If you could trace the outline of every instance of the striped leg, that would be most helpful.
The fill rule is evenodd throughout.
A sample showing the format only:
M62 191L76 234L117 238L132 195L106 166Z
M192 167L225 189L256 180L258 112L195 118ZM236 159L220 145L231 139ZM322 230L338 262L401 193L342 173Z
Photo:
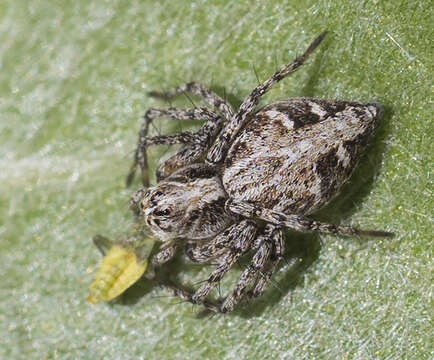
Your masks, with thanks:
M348 226L342 226L315 221L301 215L293 214L286 214L269 209L259 207L250 203L242 202L236 203L229 199L226 204L226 208L235 213L247 218L258 218L269 223L303 232L307 232L328 233L341 236L362 236L385 237L390 237L394 234L385 231L367 230L360 230L360 229Z
M203 85L196 82L189 82L191 83L184 84L172 90L164 92L158 92L154 91L149 93L150 96L166 99L170 99L182 94L189 92L203 99L207 103L217 109L222 115L225 119L229 120L233 115L233 111L231 106L220 97L212 91Z
M239 131L246 123L259 102L262 96L268 92L274 85L297 70L302 65L321 42L327 33L323 31L310 45L303 55L297 58L291 63L286 65L274 74L267 80L263 83L257 86L243 102L240 107L236 115L232 117L230 121L225 126L219 135L216 141L211 148L207 155L207 162L216 164L223 160L230 145L237 135Z
M218 236L212 240L204 245L200 245L196 243L189 243L186 245L185 252L186 256L193 262L198 263L206 263L226 255L229 251L229 249L225 247L225 241L222 241L222 236Z
M267 224L262 235L258 239L259 248L253 257L251 264L243 272L233 292L225 299L219 310L223 313L231 312L234 308L243 298L248 297L250 293L247 290L252 281L259 277L260 278L264 276L265 267L273 260L279 261L281 257L281 251L283 251L283 234L281 228L275 226L270 224Z
M259 276L256 280L251 290L247 295L248 298L255 298L261 295L269 284L271 277L274 273L278 264L283 257L284 249L284 237L283 232L280 228L279 234L274 237L274 253L270 257L264 267Z
M153 119L167 117L172 119L185 120L201 120L206 121L204 127L201 131L210 138L209 132L211 131L214 136L220 129L222 125L222 120L219 115L205 108L185 109L170 108L168 109L149 109L144 116L144 120L140 129L138 143L134 157L134 161L127 177L127 187L133 180L138 164L142 170L142 182L145 187L149 187L148 170L148 165L146 147L153 144L166 144L170 145L180 143L195 144L195 141L202 143L204 138L195 137L193 133L183 133L178 135L148 138L147 136L150 124Z
M174 296L178 297L184 301L194 304L197 304L193 298L193 293L190 291L172 283L168 281L159 281L158 284L161 288L166 290L173 294ZM207 309L213 312L220 312L219 308L219 304L213 302L208 300L204 299L202 305Z
M187 144L176 153L159 166L157 173L157 180L160 181L175 171L183 167L197 162L201 160L211 145L216 136L223 126L224 119L221 117L207 121L199 131L194 134L195 138L193 142L189 144Z
M242 255L249 249L251 244L255 237L257 228L255 223L248 220L244 220L239 223L232 225L226 235L229 239L228 244L229 252L221 259L220 264L213 272L206 281L196 292L191 299L196 303L202 303L209 294L217 285L227 272Z

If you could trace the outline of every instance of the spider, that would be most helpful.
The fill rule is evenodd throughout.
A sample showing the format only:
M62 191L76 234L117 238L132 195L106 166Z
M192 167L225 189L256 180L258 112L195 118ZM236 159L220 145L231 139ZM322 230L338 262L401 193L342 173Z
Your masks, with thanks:
M131 184L137 167L140 166L143 187L134 194L131 200L131 207L138 217L162 243L160 250L152 259L152 263L157 267L170 260L181 243L185 244L185 253L190 260L197 263L215 262L217 267L193 294L173 286L168 286L175 294L192 303L204 305L212 310L223 313L231 312L242 299L257 297L263 293L284 252L284 228L305 232L329 233L341 236L391 236L389 232L371 231L319 222L308 217L335 197L349 178L381 115L379 104L308 98L297 98L276 102L256 110L259 101L275 84L294 72L303 64L326 36L324 31L310 45L305 52L255 88L244 100L237 111L211 90L195 82L182 85L168 92L150 92L151 96L167 99L189 92L203 99L211 108L202 107L187 109L170 108L164 109L148 109L141 127L133 165L127 178L127 185ZM254 252L250 265L243 271L232 292L216 305L212 305L207 297L238 259L250 251ZM199 131L152 137L147 136L149 126L152 121L163 117L180 120L198 120L206 121ZM149 188L147 150L150 145L162 145L183 144L181 150L161 164L157 171L157 184Z

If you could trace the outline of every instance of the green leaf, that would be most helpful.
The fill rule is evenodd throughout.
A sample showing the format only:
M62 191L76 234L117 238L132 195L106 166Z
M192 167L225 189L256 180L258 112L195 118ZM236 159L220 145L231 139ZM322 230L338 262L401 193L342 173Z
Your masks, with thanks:
M427 359L432 357L432 263L433 205L432 166L433 162L432 79L432 10L429 2L421 0L374 1L222 1L43 1L7 0L0 3L0 259L1 267L0 306L0 359L231 359L235 358L348 359ZM287 255L300 259L282 265L264 296L229 315L197 319L198 308L165 295L144 279L131 288L115 303L93 306L85 300L101 256L90 240L98 232L112 238L124 237L133 220L127 201L140 184L136 182L127 190L123 184L131 162L141 118L147 108L168 106L163 101L147 97L147 91L166 89L191 80L201 81L237 105L257 83L253 66L263 81L279 66L289 62L326 28L330 34L304 67L274 88L261 104L290 97L307 96L382 103L386 111L384 124L346 192L319 217L362 227L394 231L396 238L363 240L287 233ZM211 266L190 266L178 259L164 269L179 274L178 281L193 286L213 270ZM200 126L194 123L164 120L155 123L152 134L176 132ZM221 286L222 295L229 291L240 274L239 266L228 274ZM152 167L168 151L164 147L149 151ZM183 96L173 104L185 108L193 105Z

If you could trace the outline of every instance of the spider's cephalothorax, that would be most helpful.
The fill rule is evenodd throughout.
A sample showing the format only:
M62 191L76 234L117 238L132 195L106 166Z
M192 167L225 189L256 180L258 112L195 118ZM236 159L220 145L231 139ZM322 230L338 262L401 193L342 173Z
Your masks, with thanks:
M177 171L154 187L144 190L139 190L132 198L132 207L136 209L138 215L142 217L145 223L149 228L160 240L165 241L179 238L195 240L204 240L214 237L227 227L231 220L230 216L224 212L224 207L227 196L217 174L212 167L202 164L194 164Z
M337 194L349 178L381 115L380 107L374 103L365 104L333 100L298 98L274 103L259 110L255 109L260 99L275 84L296 70L320 43L324 37L324 32L311 44L303 55L284 67L255 88L236 111L220 97L200 84L188 83L168 92L151 94L168 99L188 91L201 97L214 108L175 109L151 109L147 111L140 133L134 163L128 178L130 184L138 164L141 168L144 187L132 197L132 206L140 221L146 224L163 244L160 252L153 257L153 264L158 265L167 261L174 255L179 242L185 243L186 255L193 261L218 263L217 267L194 295L172 285L167 286L177 295L193 303L201 303L214 311L229 312L242 298L259 296L263 292L284 252L283 228L340 235L387 236L391 234L380 231L363 231L355 228L322 223L306 216L319 209ZM236 261L250 250L254 251L252 262L243 272L232 293L216 305L205 299ZM205 120L203 127L197 133L187 132L167 136L147 137L149 123L158 116L182 120ZM148 189L148 179L146 147L156 144L183 144L181 150L161 165L157 173L158 184Z

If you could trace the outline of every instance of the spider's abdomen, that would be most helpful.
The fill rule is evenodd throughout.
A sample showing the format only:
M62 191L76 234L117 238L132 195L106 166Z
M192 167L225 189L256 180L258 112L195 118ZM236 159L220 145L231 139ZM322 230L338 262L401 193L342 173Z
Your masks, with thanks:
M336 195L350 176L375 127L375 121L379 116L380 108L375 104L363 104L302 98L286 100L269 105L258 111L232 144L225 161L225 167L222 178L225 189L231 198L256 204L287 213L308 214L318 209Z

